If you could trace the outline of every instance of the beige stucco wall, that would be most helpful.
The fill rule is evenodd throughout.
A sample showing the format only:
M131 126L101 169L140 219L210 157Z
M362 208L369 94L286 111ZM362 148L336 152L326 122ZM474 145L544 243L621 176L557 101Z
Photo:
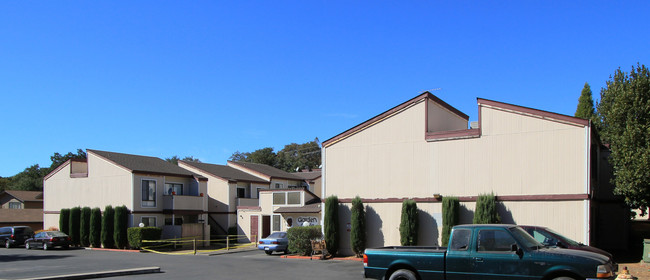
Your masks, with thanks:
M458 130L467 129L467 121L461 117L451 112L447 109L435 102L428 100L428 117L427 130L428 132L451 131Z
M49 211L59 212L61 208L70 208L78 206L98 207L102 209L108 205L117 206L126 205L129 209L133 209L133 196L132 173L90 153L88 153L88 163L90 167L88 171L88 177L82 178L70 178L71 170L69 164L44 181L44 228L54 227L58 227L59 215L47 213Z
M358 195L364 199L418 197L432 197L434 193L446 196L475 196L479 194L492 192L497 195L587 194L588 128L483 106L480 107L482 136L471 139L426 142L425 137L425 103L421 102L342 140L325 146L324 153L324 197L336 195L341 199L352 198ZM503 204L511 210L514 222L547 225L581 242L587 242L588 233L586 227L588 223L585 201L563 202L507 202ZM377 213L373 235L369 237L369 243L375 245L390 245L399 244L399 224L401 203L377 203L370 206ZM431 209L424 211L433 217L440 214L439 203L418 204ZM342 225L348 222L350 216L342 215ZM566 213L572 213L570 218L557 220L558 216L566 217ZM558 215L546 215L557 211Z

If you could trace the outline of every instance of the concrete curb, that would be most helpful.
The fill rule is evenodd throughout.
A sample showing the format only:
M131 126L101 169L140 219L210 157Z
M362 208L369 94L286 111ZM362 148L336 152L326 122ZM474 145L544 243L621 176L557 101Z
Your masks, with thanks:
M86 247L84 247L84 248L85 250L102 251L120 252L132 252L136 253L141 252L140 250L136 250L118 249L98 248Z
M136 268L116 270L108 271L104 271L84 273L62 275L52 276L47 276L31 278L25 280L54 280L83 279L98 278L118 276L132 275L154 273L160 273L160 267L144 267L142 268Z

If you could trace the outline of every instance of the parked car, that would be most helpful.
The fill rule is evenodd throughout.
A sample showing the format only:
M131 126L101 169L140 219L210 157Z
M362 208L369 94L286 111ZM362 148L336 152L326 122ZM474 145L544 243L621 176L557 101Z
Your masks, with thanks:
M33 238L27 239L25 242L25 249L37 248L41 248L45 250L56 247L60 247L67 250L71 244L71 238L66 234L62 232L58 231L44 231L35 234Z
M9 248L21 245L23 245L25 241L33 236L34 232L29 226L12 226L8 227L4 227L0 228L0 240L6 248Z
M485 224L483 225L465 225L455 226L452 230L448 247L402 246L385 247L376 249L366 249L363 257L365 278L394 280L399 279L413 280L420 279L462 280L467 279L487 279L491 280L508 279L547 279L560 280L613 279L612 263L606 256L592 252L546 247L537 241L521 228L515 225L495 225Z
M546 246L553 247L558 247L562 248L586 251L597 253L607 256L611 260L613 255L601 249L583 244L566 237L546 227L538 226L523 226L519 226L522 228L537 240L541 243Z
M288 240L286 232L274 232L265 238L261 239L258 243L258 249L264 250L266 254L270 255L274 252L284 252L286 255L288 252Z

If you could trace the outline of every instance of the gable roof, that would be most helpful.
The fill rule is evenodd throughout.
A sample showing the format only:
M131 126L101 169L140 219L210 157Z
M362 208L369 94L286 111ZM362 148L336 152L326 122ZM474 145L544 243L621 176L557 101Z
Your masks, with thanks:
M178 176L185 177L190 177L205 178L178 166L156 157L143 156L95 150L86 149L88 153L91 153L103 158L127 169L133 173L147 173Z
M295 172L290 174L292 174L300 177L304 179L305 180L314 180L322 176L322 172L320 171L310 171L308 172Z
M495 107L501 109L513 111L529 115L532 115L539 118L552 121L557 121L571 124L581 126L589 126L589 120L571 116L556 113L522 106L505 103L481 98L477 98L477 102L479 106Z
M268 184L269 182L265 180L242 171L229 166L205 163L194 162L190 161L184 161L178 161L204 171L212 175L225 179L229 181L240 181L262 183Z
M272 178L278 178L285 179L302 181L304 179L291 173L285 171L268 165L255 163L237 161L237 162L232 161L228 161L229 164L234 164L253 171L261 173L268 176Z
M375 124L382 121L403 110L423 101L429 100L444 108L453 114L465 120L469 120L469 116L468 116L429 92L425 90L425 92L380 114L337 135L323 142L321 146L326 147L338 141L374 125Z
M28 191L10 190L6 190L2 193L0 193L0 195L5 194L9 195L22 202L31 202L33 201L38 202L42 202L43 200L43 192L35 191Z

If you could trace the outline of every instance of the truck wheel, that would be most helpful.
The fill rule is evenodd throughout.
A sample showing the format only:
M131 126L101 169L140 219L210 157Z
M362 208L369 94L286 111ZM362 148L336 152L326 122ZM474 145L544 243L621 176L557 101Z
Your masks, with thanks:
M417 278L414 273L410 270L406 269L400 269L391 274L389 280L417 280Z

